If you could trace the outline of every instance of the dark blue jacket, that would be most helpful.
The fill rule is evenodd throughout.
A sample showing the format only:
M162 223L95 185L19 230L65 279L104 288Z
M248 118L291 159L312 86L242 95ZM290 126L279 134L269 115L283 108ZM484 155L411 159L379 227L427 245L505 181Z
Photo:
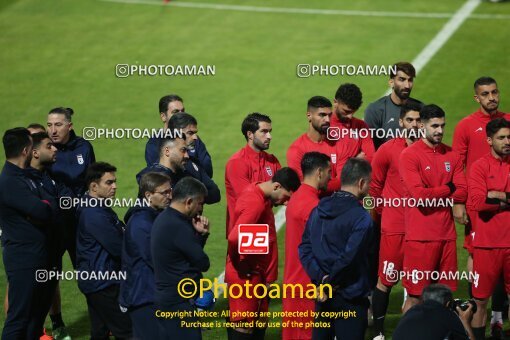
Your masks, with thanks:
M202 277L202 272L208 271L210 264L209 258L203 249L208 236L198 235L195 231L190 219L173 208L167 207L156 219L152 227L151 242L151 250L153 261L156 285L155 304L161 308L170 308L170 306L187 301L183 297L178 294L177 286L181 279L185 278L189 278L195 281L198 286L199 281Z
M85 183L85 173L89 165L95 161L95 155L91 144L86 140L81 137L76 136L75 132L71 129L70 134L70 140L65 144L55 144L58 150L56 162L51 166L51 177L70 188L76 197L83 195L86 190Z
M121 269L121 257L123 238L123 234L125 226L118 218L116 214L111 208L98 206L94 207L80 206L77 209L78 226L77 229L77 270L89 272L89 276L93 271L97 275L107 272L111 273L114 272L118 273ZM96 292L115 284L119 284L120 280L83 280L78 279L78 285L80 289L84 294L88 294ZM83 200L90 199L90 195L86 194L82 197Z
M6 271L46 267L48 263L47 243L47 230L54 218L56 209L55 202L44 203L40 192L35 182L27 177L25 171L12 163L6 161L0 176L0 224L2 231L3 260Z
M136 176L137 183L139 184L141 179L142 175L148 172L162 172L170 176L173 188L177 182L184 177L191 176L196 179L203 183L207 189L207 196L205 199L205 204L213 204L219 202L221 199L221 195L220 191L218 187L215 183L206 173L201 167L189 160L185 166L185 171L179 171L175 173L170 169L158 163L153 164L145 168L139 172Z
M40 171L34 168L30 167L24 170L27 177L35 183L40 197L50 202L52 206L56 207L55 212L56 213L51 224L47 229L47 243L50 266L56 266L59 270L62 265L62 256L65 251L65 239L66 229L75 225L75 213L74 209L60 209L60 197L73 197L72 191L64 185L53 180L47 171Z
M150 242L152 226L154 221L161 211L148 207L138 207L129 209L125 216L126 228L122 251L122 271L126 271L127 280L121 282L120 288L119 301L121 305L128 308L135 307L154 302L155 284L154 273L151 253L150 248Z
M202 167L210 178L214 177L213 176L213 170L212 161L211 157L206 148L205 144L204 144L199 137L195 142L194 150L188 151L188 153L191 159ZM148 166L159 162L160 157L159 153L161 138L156 138L152 137L154 138L150 138L146 145L145 154L145 159Z
M321 283L324 276L329 275L328 279L323 283L329 283L333 286L339 286L337 291L344 299L350 299L367 296L370 290L369 277L369 256L373 230L373 223L369 214L362 206L353 194L343 191L339 191L328 197L321 199L318 206L312 210L306 225L299 251L300 260L313 283Z

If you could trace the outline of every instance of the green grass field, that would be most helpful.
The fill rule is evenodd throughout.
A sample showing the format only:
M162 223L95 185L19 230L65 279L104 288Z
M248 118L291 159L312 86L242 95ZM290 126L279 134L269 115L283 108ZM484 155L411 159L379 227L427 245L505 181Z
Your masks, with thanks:
M362 117L364 108L387 90L387 76L319 76L300 78L296 76L296 64L322 64L387 65L402 60L412 61L451 18L447 17L436 18L263 12L201 8L163 6L156 0L152 5L95 1L63 1L4 1L0 3L0 106L1 110L0 131L34 122L45 123L48 110L58 106L72 107L75 111L74 126L79 136L84 127L131 128L160 127L157 102L165 94L176 93L184 97L186 110L199 119L199 134L206 144L214 163L214 178L224 194L224 166L229 156L245 144L239 125L248 112L258 111L270 115L273 120L273 139L270 150L284 163L287 146L306 129L306 102L312 95L322 95L332 98L340 83L354 82L363 90L364 102L357 116ZM482 3L473 11L478 17L468 18L420 72L415 82L413 97L442 106L447 113L447 132L445 142L450 144L454 127L461 118L477 109L472 90L473 81L484 74L497 78L502 96L501 110L510 110L504 99L510 92L509 46L506 42L510 32L510 3L494 4ZM465 2L461 0L396 1L372 0L347 1L233 0L202 0L202 3L283 8L311 8L331 10L426 13L455 13ZM101 139L92 142L98 159L118 166L118 197L135 197L137 190L134 176L144 165L145 141ZM89 325L85 300L75 282L61 282L63 318L73 339L88 339ZM131 64L216 65L215 76L134 76L120 79L115 76L115 64ZM223 272L226 249L224 235L225 199L220 203L206 208L205 214L212 220L212 234L206 247L212 263L206 277L213 278ZM402 290L399 285L393 290L387 323L388 335L394 329L400 317ZM225 329L214 329L204 333L204 339L225 339ZM464 268L466 256L459 237L459 270ZM0 297L3 301L6 280L4 271L0 269ZM280 339L280 330L269 329L267 339ZM466 297L466 282L461 282L457 297ZM218 311L226 307L225 299L217 303ZM283 230L279 234L281 251L283 247ZM65 269L72 268L66 255ZM278 300L271 308L282 309ZM123 216L126 209L118 209L119 216ZM199 2L183 0L174 4ZM0 325L6 318L0 312Z

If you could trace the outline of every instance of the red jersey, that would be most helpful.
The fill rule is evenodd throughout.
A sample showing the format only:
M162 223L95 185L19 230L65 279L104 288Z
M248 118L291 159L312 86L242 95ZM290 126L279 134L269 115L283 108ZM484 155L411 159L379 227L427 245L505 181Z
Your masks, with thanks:
M499 211L499 204L490 204L486 203L487 195L489 191L510 192L510 160L505 161L496 158L490 153L475 161L472 165L468 179L469 195L469 204L476 213L474 214L476 229L473 241L473 246L480 248L510 248L510 210Z
M358 143L352 139L346 138L336 142L335 141L325 140L318 142L312 141L305 133L292 143L287 152L287 163L289 167L296 171L301 181L303 180L303 175L301 171L301 161L305 153L310 152L320 152L329 156L330 156L331 166L331 179L328 184L327 192L331 193L340 189L340 178L341 170L349 158L354 157L358 154L360 149Z
M272 209L272 203L270 199L266 199L263 192L257 184L250 184L237 198L233 217L235 222L233 227L228 234L228 245L225 275L225 282L230 283L243 283L249 278L244 274L257 272L268 284L277 280L278 273L278 257L277 240L274 215ZM240 224L269 224L269 254L255 254L243 255L239 254L238 243L238 232Z
M399 159L402 151L406 149L408 146L405 138L396 138L388 141L381 145L375 154L372 163L372 181L370 185L370 196L377 198L382 197L386 199L405 197L406 194L399 171ZM387 234L405 234L404 211L404 206L396 207L386 206L382 208L381 224L381 232ZM380 214L381 209L377 209Z
M487 142L486 127L487 123L494 119L503 117L510 121L510 115L499 111L495 115L490 116L479 110L476 112L471 114L460 121L455 128L454 133L452 147L460 156L466 168L466 176L469 176L469 171L472 164L478 159L490 152L490 147Z
M305 229L305 226L311 211L318 205L319 199L320 191L309 185L303 183L295 193L291 196L286 209L285 255L284 272L283 283L301 284L304 285L311 283L310 279L304 270L299 259L298 251L298 247L301 243L303 233Z
M227 238L235 220L230 217L234 215L235 203L241 192L253 183L260 182L265 182L271 179L276 172L281 166L278 160L275 156L264 151L256 152L248 145L234 154L227 162L225 172L225 183L227 199L226 233Z
M399 170L407 193L406 197L422 201L436 199L437 206L433 207L405 207L406 240L425 241L456 240L456 233L451 206L447 204L446 198L452 198L455 203L465 203L467 196L467 185L463 169L463 165L459 155L452 151L450 147L442 143L433 147L428 146L423 140L419 140L401 152ZM450 194L449 182L453 182L456 188L454 192Z
M375 150L374 144L370 134L369 126L362 120L354 117L351 119L346 118L345 122L340 121L336 115L337 114L332 114L330 121L330 127L336 127L350 129L354 131L364 130L363 134L358 138L359 140L361 151L365 152L365 159L370 162L371 162L374 156Z

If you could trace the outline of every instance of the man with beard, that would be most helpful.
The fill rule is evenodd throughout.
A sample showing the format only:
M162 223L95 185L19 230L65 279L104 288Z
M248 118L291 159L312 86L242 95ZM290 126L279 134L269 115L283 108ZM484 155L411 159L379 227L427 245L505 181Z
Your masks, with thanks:
M298 247L301 242L306 223L311 211L319 202L320 193L325 191L331 176L330 156L317 152L309 152L304 155L301 164L301 168L304 179L299 188L292 196L288 203L286 211L285 246L285 254L284 273L283 284L300 285L304 287L311 283L310 279L304 270L299 259ZM314 300L297 297L292 297L292 292L288 291L286 298L282 298L282 311L290 313L299 312L308 313L308 317L283 317L283 322L302 322L305 324L313 320L311 313L314 309ZM282 339L286 340L301 339L311 339L312 333L311 327L307 329L296 327L285 327L282 331Z
M43 297L47 284L36 280L36 271L41 270L48 270L48 264L47 233L56 214L57 204L54 200L48 201L46 197L41 194L37 185L26 176L25 169L29 166L32 155L33 141L28 130L24 128L16 128L5 131L3 139L6 161L0 176L0 222L2 229L3 260L9 286L9 307L2 334L2 339L38 339L42 334L44 320L50 304L45 305Z
M371 129L384 129L386 138L378 138L376 134L373 140L376 149L380 147L384 142L394 137L399 127L400 107L409 99L414 84L414 80L416 73L414 66L407 62L399 62L394 65L396 73L390 72L389 84L392 89L391 94L383 97L372 103L366 108L364 120Z
M388 306L391 289L397 282L392 275L401 272L403 268L403 250L405 230L404 215L404 208L387 206L381 207L376 206L370 211L376 221L381 221L381 228L378 278L377 285L372 294L372 302L375 340L384 340L384 321ZM401 199L404 195L399 169L399 158L402 151L419 139L418 128L420 121L420 115L421 103L409 99L402 107L399 122L400 128L406 132L406 138L395 138L384 143L377 151L372 162L372 180L369 193L374 200L383 199Z
M225 182L227 201L226 234L227 238L235 221L233 219L236 201L242 191L247 188L250 184L260 182L265 182L271 179L276 172L281 166L277 158L272 154L265 152L269 147L272 138L271 133L272 132L271 119L266 115L256 112L248 115L242 122L241 130L247 142L246 146L231 156L226 165L225 172Z
M327 193L332 193L340 188L340 181L339 174L346 161L351 157L356 157L360 151L359 143L349 137L343 138L337 141L331 140L327 138L328 129L330 128L330 121L332 114L332 105L328 98L321 96L315 96L310 98L307 104L307 117L309 124L308 131L302 135L291 144L287 152L287 162L288 166L297 172L301 181L303 180L303 175L301 171L301 161L305 153L314 151L322 153L330 156L331 166L331 178L327 187Z
M201 167L199 167L194 164L190 167L185 167L189 160L188 147L185 138L186 138L183 134L182 138L175 136L165 138L161 141L160 150L160 158L159 162L145 168L136 175L137 182L139 183L142 175L149 172L162 172L168 175L172 181L172 185L176 185L182 178L191 176L202 182L206 186L208 193L205 203L210 204L216 203L220 201L220 192L217 186Z
M360 88L354 84L346 83L339 86L335 94L334 105L334 114L332 115L330 123L332 127L337 127L341 129L347 129L351 131L350 135L359 140L364 158L370 162L372 161L375 150L372 138L367 124L362 120L353 116L362 104L362 94Z
M266 327L251 327L246 324L259 320L264 324L266 319L256 316L268 312L269 296L262 296L264 292L253 287L260 285L269 285L277 280L278 272L278 255L277 238L274 215L272 210L272 206L285 205L301 184L295 171L290 168L286 167L277 171L270 181L250 184L238 197L234 212L234 224L228 235L228 247L224 281L230 285L236 284L245 287L237 297L229 297L230 321L237 325L232 329L228 329L228 339L233 340L257 340L264 339ZM257 254L241 254L239 245L246 241L246 237L241 236L240 225L244 224L264 224L268 226L266 237L267 253ZM245 317L246 311L249 316Z
M161 320L162 329L158 339L166 339L197 340L201 339L201 328L183 325L182 322L197 322L198 318L194 313L197 307L195 303L197 296L191 296L182 293L187 291L180 283L182 280L193 281L197 286L202 278L202 272L208 271L210 264L209 257L204 251L210 228L208 219L202 215L204 200L207 194L207 190L203 184L194 178L186 177L177 183L174 187L170 206L158 215L152 226L151 237L151 251L154 267L156 290L154 297L156 307L162 312L182 312L184 316L165 319Z
M164 124L164 129L168 129L168 123L172 116L178 113L185 112L182 98L175 94L171 94L162 97L159 102L159 111L161 120ZM205 170L209 177L213 177L213 168L211 158L202 140L197 136L193 149L189 150L189 156ZM159 158L159 145L162 139L153 137L147 142L145 152L145 159L148 166L158 162ZM175 132L172 128L171 133Z
M503 117L510 121L510 114L506 114L498 110L499 102L499 91L496 81L490 77L481 77L475 81L474 86L475 93L474 98L480 104L480 108L475 112L462 119L455 127L452 148L460 154L465 166L466 176L469 177L471 165L478 159L485 155L491 149L487 143L485 131L487 123L494 119ZM492 307L491 331L493 334L500 333L499 338L501 335L503 322L502 315L506 298L504 290L502 285L498 285L494 292ZM468 205L467 212L469 219L466 223L464 248L468 251L468 270L472 270L473 254L472 240L475 231L473 223L475 212Z
M449 273L457 272L456 233L451 204L452 199L454 204L464 204L467 197L467 185L463 170L462 160L458 154L452 151L450 147L442 143L445 124L445 113L439 106L432 104L423 107L420 111L420 128L424 130L425 136L401 152L399 164L399 170L406 192L407 203L414 199L416 203L405 207L404 273L403 285L407 290L409 296L404 305L404 312L419 302L419 298L424 288L430 284L432 280L430 275L415 275L416 272L429 273L436 271L440 273L439 282L449 286L454 292L457 287L457 281L453 279ZM420 199L423 202L431 201L436 203L419 203Z
M508 228L510 219L510 122L502 118L496 118L488 123L486 127L487 142L491 147L490 152L473 163L471 167L468 179L469 195L469 205L473 209L476 228L473 239L473 270L475 274L472 291L477 305L477 311L473 317L472 326L477 340L484 339L485 331L487 303L495 287L503 276L506 293L510 295L510 232Z

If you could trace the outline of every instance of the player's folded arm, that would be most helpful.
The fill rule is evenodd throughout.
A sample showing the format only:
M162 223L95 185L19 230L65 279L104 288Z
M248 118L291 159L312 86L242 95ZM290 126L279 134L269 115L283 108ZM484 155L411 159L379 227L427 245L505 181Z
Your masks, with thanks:
M406 186L412 198L419 199L448 198L451 193L451 189L447 184L431 188L426 188L419 175L419 166L418 161L409 157L410 154L403 152L400 158L400 163L399 170L405 186Z
M104 222L111 220L111 216L106 213L103 209L96 209L92 208L87 211L82 213L80 218L83 218L83 224L87 232L91 234L98 243L113 257L118 260L120 260L122 251L122 238L121 231L116 228L116 226Z
M479 162L475 162L471 167L469 176L468 181L470 199L470 204L473 210L480 212L485 211L498 211L500 207L500 201L497 199L492 199L488 198L488 190L486 182L486 175L489 170L484 167L483 163Z

